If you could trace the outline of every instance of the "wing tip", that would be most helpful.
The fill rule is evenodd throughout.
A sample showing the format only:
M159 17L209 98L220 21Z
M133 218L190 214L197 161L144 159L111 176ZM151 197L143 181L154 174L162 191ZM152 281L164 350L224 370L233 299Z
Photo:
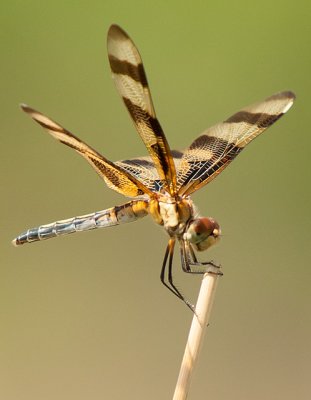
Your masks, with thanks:
M43 120L45 117L41 113L24 103L21 103L20 106L20 108L34 120L39 123L44 122Z
M33 109L26 104L24 103L20 103L19 105L20 107L23 111L28 113L33 111Z
M128 39L129 37L127 33L117 24L113 24L109 27L108 34L108 40L112 39L113 40L120 40Z
M289 90L287 91L283 91L275 94L269 97L268 99L274 100L281 99L286 99L293 102L296 98L296 97L295 93Z
M287 91L283 91L275 94L267 98L266 101L280 101L284 104L284 108L281 110L281 114L285 114L292 106L296 97L295 93L289 90Z
M296 97L295 93L291 91L285 91L284 93L283 91L283 95L288 101L288 102L284 108L283 110L283 114L287 112L292 106Z
M284 98L288 100L289 102L284 112L285 112L292 106L294 101L296 98L296 96L294 92L290 91L285 91L282 93Z
M288 97L294 99L292 100L296 99L296 94L294 92L290 91L287 91L283 93L286 93Z

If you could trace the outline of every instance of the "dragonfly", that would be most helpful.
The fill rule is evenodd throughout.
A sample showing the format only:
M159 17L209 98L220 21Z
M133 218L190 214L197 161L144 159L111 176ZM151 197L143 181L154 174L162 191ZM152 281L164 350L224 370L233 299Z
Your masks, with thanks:
M150 155L120 161L112 162L53 120L25 104L20 105L23 110L57 140L73 149L85 158L110 188L127 197L128 201L124 204L93 213L55 222L30 229L15 238L12 243L17 246L76 232L109 227L136 221L148 215L159 225L163 226L169 237L162 265L160 276L161 281L167 288L193 310L193 307L176 286L173 279L173 260L175 245L179 245L182 270L187 273L203 273L211 266L217 266L211 261L198 261L197 253L208 249L219 241L221 234L220 226L214 218L200 216L190 196L218 176L244 148L249 143L286 113L292 105L296 95L287 90L273 95L263 101L245 108L223 121L206 130L184 151L171 150L165 135L156 115L144 67L138 49L127 33L117 25L112 25L109 29L107 37L108 57L115 85L147 150Z

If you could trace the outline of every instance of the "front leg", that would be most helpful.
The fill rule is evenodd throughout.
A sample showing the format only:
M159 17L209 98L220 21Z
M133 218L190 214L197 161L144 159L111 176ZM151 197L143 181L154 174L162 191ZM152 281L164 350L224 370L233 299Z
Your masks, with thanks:
M198 261L195 253L190 243L185 240L181 240L180 245L181 256L182 268L184 272L188 273L199 274L203 274L208 272L213 273L219 275L224 275L220 270L221 264L216 264L212 261L202 262ZM195 269L191 268L194 267Z

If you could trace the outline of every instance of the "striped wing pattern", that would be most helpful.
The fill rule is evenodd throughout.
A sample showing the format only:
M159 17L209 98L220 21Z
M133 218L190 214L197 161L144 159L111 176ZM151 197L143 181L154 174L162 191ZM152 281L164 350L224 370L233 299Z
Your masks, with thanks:
M169 214L174 207L171 203L178 202L181 197L186 197L211 181L241 152L246 145L285 114L292 105L295 97L291 91L276 94L257 104L244 108L223 122L208 129L184 151L171 151L155 112L146 76L140 55L135 45L128 35L118 25L112 25L109 30L107 41L110 66L116 86L149 153L149 156L119 161L113 163L54 121L26 105L20 106L28 115L50 133L54 138L72 148L84 157L106 183L108 187L128 197L136 198L128 203L93 213L55 222L30 229L23 233L13 240L13 244L18 245L81 231L112 226L135 221L149 214L153 215L157 223L166 224L157 214L161 212L159 203L163 201L163 210L170 225L175 226L172 222L192 223L189 210L189 219L183 215L182 207L179 215L171 219ZM165 255L161 272L161 282L193 309L174 284L172 278L172 266L174 246L176 240L175 231L170 231L165 227L171 236ZM191 272L191 266L210 264L198 262L188 240L178 236L184 233L178 230L176 234L181 245L181 254L183 269L187 272ZM168 264L168 284L164 275ZM189 209L193 209L189 201ZM166 195L164 201L162 194Z
M44 115L26 105L21 105L22 109L51 134L54 138L72 148L84 157L104 180L108 187L128 197L136 197L146 194L150 194L150 190L132 175L127 172L104 157L74 135L52 120Z
M107 43L109 60L113 77L118 91L122 98L131 116L136 128L149 152L159 176L160 181L163 181L164 189L171 195L176 194L176 173L174 163L169 146L159 122L156 117L146 76L140 55L135 45L126 33L118 25L113 25L109 28Z
M159 179L159 176L152 159L149 155L144 157L138 157L131 159L119 161L115 162L115 164L128 173L132 175L139 180L149 189L153 192L157 192L159 193L163 191L165 186L165 182ZM173 150L171 151L174 163L177 170L179 166L181 158L183 154L181 151Z
M275 122L290 109L296 96L291 92L287 91L276 94L261 102L245 108L233 115L225 121L214 126L206 130L201 136L196 139L184 153L180 161L177 176L177 190L180 195L189 195L208 183L218 175L242 150L245 146Z

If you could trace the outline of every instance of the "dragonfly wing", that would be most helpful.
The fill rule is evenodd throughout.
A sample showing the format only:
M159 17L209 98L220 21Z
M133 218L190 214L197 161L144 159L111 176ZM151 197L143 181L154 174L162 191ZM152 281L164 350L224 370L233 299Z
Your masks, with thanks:
M177 187L179 195L189 195L208 183L227 167L232 160L241 152L246 145L274 123L287 112L293 103L295 96L292 92L283 92L274 95L261 102L245 108L233 115L225 121L214 126L206 130L201 136L196 139L184 153L179 165L177 177Z
M107 41L109 60L113 77L118 91L122 98L129 112L137 130L143 141L152 159L160 179L164 184L165 189L172 195L176 192L176 174L175 167L169 146L160 124L156 116L146 76L141 57L135 45L128 35L118 25L112 25L109 30Z
M46 116L24 104L20 107L34 120L49 132L54 138L72 148L84 157L104 180L108 187L128 197L135 197L147 194L151 194L149 189L144 186L140 181L104 157L67 130Z
M115 162L115 164L133 176L134 176L153 192L161 193L165 187L165 182L160 179L152 159L149 155L144 157L138 157L131 159L124 160ZM177 169L180 162L183 153L176 150L172 150L173 161Z

